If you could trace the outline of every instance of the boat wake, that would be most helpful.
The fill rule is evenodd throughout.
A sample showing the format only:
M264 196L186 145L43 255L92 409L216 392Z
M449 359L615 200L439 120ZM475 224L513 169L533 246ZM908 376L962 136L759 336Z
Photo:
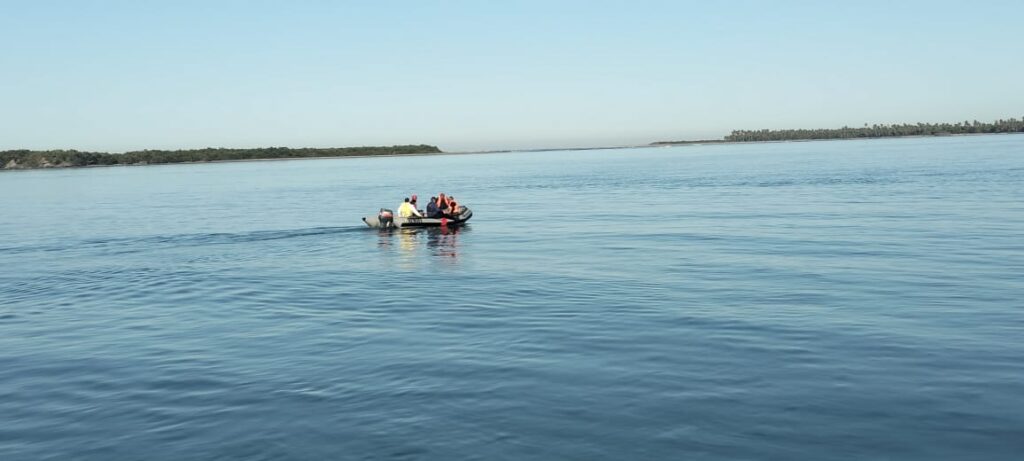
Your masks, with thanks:
M19 254L41 252L60 252L70 250L116 250L120 249L126 252L140 251L146 248L172 246L194 246L235 244L284 239L302 238L316 236L346 234L358 232L364 232L367 228L363 226L347 226L345 227L320 227L301 229L275 230L265 230L231 233L206 233L157 235L138 237L97 238L11 247L0 247L0 254Z

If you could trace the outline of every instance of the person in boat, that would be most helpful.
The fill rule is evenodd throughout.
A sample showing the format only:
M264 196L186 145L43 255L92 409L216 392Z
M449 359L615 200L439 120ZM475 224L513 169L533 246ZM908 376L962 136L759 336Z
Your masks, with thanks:
M422 217L422 215L411 203L410 198L406 197L403 202L398 209L398 213L399 217L409 218L410 217Z
M410 202L412 206L418 210L422 214L422 210L418 209L417 200L417 196L418 195L415 194L411 195Z
M448 199L444 193L439 193L436 203L441 217L445 217L447 215L448 203Z
M425 213L426 217L431 218L439 218L442 216L439 207L438 209L437 197L431 197L431 198L426 207Z
M457 218L459 214L459 204L455 201L454 197L448 196L448 214L450 218Z

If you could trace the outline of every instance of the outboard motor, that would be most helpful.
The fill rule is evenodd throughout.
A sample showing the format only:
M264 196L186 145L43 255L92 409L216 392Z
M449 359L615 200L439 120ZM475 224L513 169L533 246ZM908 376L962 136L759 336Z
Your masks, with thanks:
M391 209L380 208L378 215L378 222L380 223L380 227L385 228L389 228L394 227L394 222L393 213Z

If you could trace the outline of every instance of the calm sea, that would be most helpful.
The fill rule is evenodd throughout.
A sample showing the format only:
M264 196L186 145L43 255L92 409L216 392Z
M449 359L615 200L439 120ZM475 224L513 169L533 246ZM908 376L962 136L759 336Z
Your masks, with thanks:
M339 159L2 172L0 181L0 460L478 459L673 460L800 459L1015 460L1024 455L1024 135L730 145L423 157ZM470 226L458 231L382 232L364 227L359 218L416 192L422 199L443 191L475 210Z

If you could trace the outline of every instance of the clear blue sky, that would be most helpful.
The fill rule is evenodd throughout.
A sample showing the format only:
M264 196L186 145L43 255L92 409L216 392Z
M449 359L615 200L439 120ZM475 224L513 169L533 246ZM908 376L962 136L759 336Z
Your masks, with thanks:
M67 148L112 151L152 148L279 146L334 146L429 143L448 150L615 145L682 139L717 138L734 129L838 127L847 124L998 119L1024 116L1024 53L1021 49L1023 1L731 1L727 2L641 1L18 1L0 1L0 148Z

